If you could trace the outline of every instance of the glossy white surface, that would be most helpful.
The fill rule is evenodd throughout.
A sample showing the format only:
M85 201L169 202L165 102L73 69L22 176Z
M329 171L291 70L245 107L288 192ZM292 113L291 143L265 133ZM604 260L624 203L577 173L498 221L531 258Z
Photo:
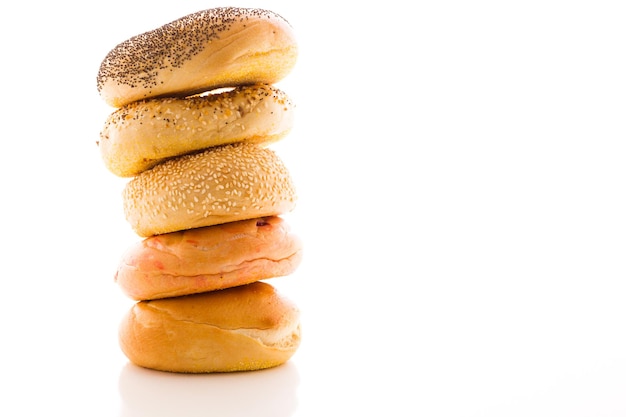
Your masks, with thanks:
M270 1L230 4L270 8L286 16L298 31L302 49L297 68L281 85L299 106L295 130L275 148L292 171L302 199L289 220L306 244L306 257L296 275L271 281L301 306L304 332L302 347L286 366L257 373L189 376L165 374L130 366L117 347L116 323L132 303L116 288L112 277L123 250L136 240L123 218L120 192L124 182L105 171L94 144L108 111L97 95L94 81L100 61L115 43L197 9L222 5L196 1L168 3L110 1L98 6L61 1L3 6L3 100L10 109L3 119L2 206L2 358L0 415L22 416L289 416L350 415L596 417L626 415L626 145L626 69L624 11L619 1L422 2L409 11L403 3L392 1L361 9L328 1L305 3ZM24 32L44 34L42 39L25 37Z

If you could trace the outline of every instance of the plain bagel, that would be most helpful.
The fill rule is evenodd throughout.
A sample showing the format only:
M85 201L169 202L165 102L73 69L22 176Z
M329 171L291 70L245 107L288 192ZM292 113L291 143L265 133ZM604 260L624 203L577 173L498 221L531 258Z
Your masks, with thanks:
M278 14L267 10L251 8L221 7L201 11L185 16L155 29L133 37L119 44L108 53L100 66L97 77L97 88L102 98L111 106L120 107L131 102L152 97L169 96L187 96L221 87L232 87L238 85L261 83L273 84L281 80L292 70L297 58L297 45L291 25Z
M145 300L179 296L222 289L245 284L260 280L288 275L295 271L302 258L302 245L300 239L290 231L288 224L282 218L274 216L247 220L159 235L147 238L130 247L124 255L116 274L115 279L124 293L134 300Z
M148 301L141 301L133 305L120 324L119 339L122 351L132 363L142 367L169 372L196 373L250 371L278 366L289 360L300 345L300 320L298 308L289 300L280 295L270 284L260 282L227 289L185 296Z
M115 111L108 117L100 134L99 148L106 167L113 173L121 177L132 177L152 167L166 159L214 146L237 142L272 143L284 137L292 128L294 115L294 105L288 96L276 87L265 84L241 86L228 91L194 97L149 99L131 103Z
M127 183L123 191L124 212L127 220L138 235L143 237L189 229L260 217L279 215L292 211L296 203L296 192L289 172L282 161L273 150L252 143L238 143L211 148L198 153L181 156L164 162L136 176Z

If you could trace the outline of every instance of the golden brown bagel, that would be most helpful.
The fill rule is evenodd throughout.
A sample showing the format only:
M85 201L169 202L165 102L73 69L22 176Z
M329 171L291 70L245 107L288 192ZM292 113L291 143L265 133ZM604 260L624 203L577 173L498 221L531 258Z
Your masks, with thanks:
M120 346L124 354L136 365L157 370L186 373L196 373L248 371L272 367L285 363L296 351L300 342L299 311L293 303L279 294L271 285L261 282L257 282L237 287L186 296L139 302L133 306L121 322L119 333Z
M229 223L154 236L145 239L133 246L125 253L116 275L116 281L128 296L136 300L146 300L178 296L210 291L246 284L259 280L287 275L295 271L302 258L302 245L300 239L290 231L289 225L281 218L273 216Z
M145 237L154 235L254 218L284 214L292 210L296 202L296 193L290 174L280 158L271 150L251 143L240 143L211 148L199 153L181 156L164 162L130 180L123 191L124 212L127 220L138 235Z
M121 178L134 176L169 158L219 145L244 141L265 144L277 141L287 134L292 127L294 106L288 96L278 88L265 84L242 86L226 92L186 98L167 98L143 100L131 103L112 113L108 118L100 135L99 147L106 167Z
M185 16L155 29L133 37L119 44L108 53L102 62L97 77L97 88L102 98L111 106L120 107L131 102L152 97L171 96L187 96L221 87L232 87L238 85L261 83L273 84L284 78L292 69L295 64L297 55L297 45L292 28L287 21L276 13L266 10L250 8L221 7L201 11Z

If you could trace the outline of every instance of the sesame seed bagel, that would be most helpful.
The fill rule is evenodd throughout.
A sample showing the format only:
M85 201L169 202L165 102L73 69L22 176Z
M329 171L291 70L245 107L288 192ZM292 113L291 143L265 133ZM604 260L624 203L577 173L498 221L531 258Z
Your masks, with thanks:
M121 349L130 361L139 366L156 370L185 373L199 373L249 371L273 367L283 364L293 356L300 344L300 320L298 308L289 300L279 294L271 285L260 281L246 285L212 292L135 303L124 317L119 327L119 338Z
M100 135L99 148L106 167L113 173L121 177L134 176L156 165L166 159L214 146L245 141L263 144L268 144L277 141L286 135L292 128L294 106L288 96L278 88L265 84L241 86L225 92L185 98L166 98L143 100L131 103L112 113L108 118Z
M198 153L185 155L168 160L136 176L127 183L123 191L124 212L127 220L137 234L144 237L247 219L284 214L294 209L296 201L296 193L290 174L280 158L270 149L252 143L237 143L207 149Z
M187 96L221 87L232 87L238 85L260 83L272 84L281 80L290 72L295 64L297 55L297 45L292 28L286 20L276 13L267 10L252 8L221 7L201 11L185 16L155 29L133 37L119 44L108 53L102 62L97 77L97 88L102 98L111 106L120 107L131 102L152 97L169 96Z
M170 233L149 237L134 245L125 253L115 278L123 292L131 298L137 300L145 300L179 296L222 289L246 284L260 280L287 275L295 271L301 260L302 247L300 239L290 231L289 226L281 217L268 217L246 220Z

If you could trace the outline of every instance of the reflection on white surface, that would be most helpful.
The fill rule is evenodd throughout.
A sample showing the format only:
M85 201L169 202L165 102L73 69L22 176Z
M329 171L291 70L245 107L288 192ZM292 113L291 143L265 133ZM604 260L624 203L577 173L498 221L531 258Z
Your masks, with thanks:
M282 366L255 372L193 375L189 374L176 374L151 370L138 367L130 363L122 368L119 380L119 388L121 400L121 410L120 417L161 416L174 416L189 417L213 415L223 417L245 416L268 417L285 417L293 415L297 405L297 390L299 383L299 373L294 363L288 362Z
M303 238L306 257L296 276L274 282L302 308L304 337L295 362L259 373L187 376L150 371L129 365L117 346L116 326L129 304L112 280L122 252L137 239L123 218L120 194L122 183L101 165L95 143L107 112L95 89L95 75L101 59L114 43L182 13L216 4L193 0L154 7L154 2L110 0L98 6L43 1L33 12L32 2L6 3L22 10L4 14L27 19L5 19L6 54L16 59L3 66L4 93L10 112L5 124L2 171L3 297L0 307L2 330L0 382L9 387L0 397L0 416L193 417L197 415L299 417L319 416L530 417L626 417L626 123L626 63L623 1L534 0L517 2L447 0L415 3L415 12L407 13L405 4L387 1L355 11L353 3L321 1L309 6L282 0L240 1L277 10L292 21L301 40L301 58L284 87L299 107L294 131L277 147L294 176L301 197L291 229ZM89 39L89 47L77 51L77 39ZM31 27L44 36L22 37Z

